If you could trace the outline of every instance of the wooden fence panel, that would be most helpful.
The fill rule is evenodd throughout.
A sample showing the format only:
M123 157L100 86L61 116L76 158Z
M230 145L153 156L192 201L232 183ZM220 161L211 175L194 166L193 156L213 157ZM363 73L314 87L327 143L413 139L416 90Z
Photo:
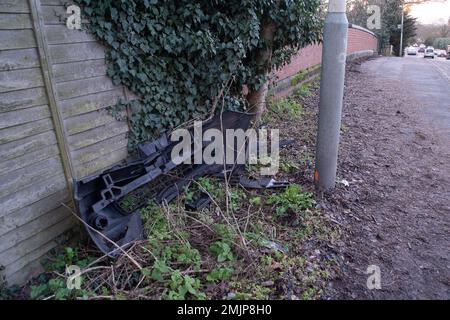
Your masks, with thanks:
M55 245L52 240L73 225L73 218L61 204L70 202L68 187L61 160L61 154L56 137L54 123L52 117L35 33L31 11L28 0L0 0L0 256L1 276L11 284L23 282L33 271L37 259Z
M71 30L66 27L66 0L0 0L0 257L1 275L9 284L20 283L27 279L38 266L38 262L48 251L57 245L54 239L73 226L74 219L62 203L72 205L70 188L73 180L82 178L121 162L127 155L128 123L116 121L106 110L127 96L123 87L114 85L107 75L104 47L85 31Z

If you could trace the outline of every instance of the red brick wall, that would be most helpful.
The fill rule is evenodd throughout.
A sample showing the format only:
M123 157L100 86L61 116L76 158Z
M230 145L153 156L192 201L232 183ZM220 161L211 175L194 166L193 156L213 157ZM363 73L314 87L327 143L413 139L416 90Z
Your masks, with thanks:
M378 38L373 35L369 33L359 29L353 28L349 28L348 33L348 46L347 51L349 54L355 52L367 50L372 50L377 53L378 47Z
M303 49L293 58L291 63L275 73L279 81L293 76L302 70L303 70L321 63L322 51L322 44L318 45L312 45ZM348 47L347 52L348 54L360 51L369 50L377 51L378 45L378 41L377 37L370 33L357 28L358 27L349 27L348 38Z

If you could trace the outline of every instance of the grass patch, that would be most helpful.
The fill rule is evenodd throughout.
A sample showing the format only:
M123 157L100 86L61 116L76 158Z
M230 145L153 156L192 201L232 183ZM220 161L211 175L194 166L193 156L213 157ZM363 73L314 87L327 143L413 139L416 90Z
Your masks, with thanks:
M282 119L288 117L291 119L298 119L302 116L303 112L303 108L301 104L298 102L292 99L284 99L274 103L273 103L269 106L269 110L268 115L274 115L279 118Z

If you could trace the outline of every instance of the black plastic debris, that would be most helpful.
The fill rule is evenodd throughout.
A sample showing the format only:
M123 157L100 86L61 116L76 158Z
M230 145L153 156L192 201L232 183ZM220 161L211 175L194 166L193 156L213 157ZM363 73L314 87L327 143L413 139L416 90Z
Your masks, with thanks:
M98 248L104 253L113 258L118 256L122 250L134 242L143 238L143 233L140 214L140 209L151 200L157 205L174 200L191 181L203 176L223 176L227 174L231 180L236 181L243 186L249 188L270 188L285 187L288 183L279 183L270 178L254 181L242 176L243 166L199 165L176 164L172 162L171 157L172 150L177 143L168 141L168 137L164 135L152 142L140 145L138 149L138 159L116 166L97 175L78 181L74 182L74 198L81 218L87 225L87 231ZM227 129L240 129L247 130L250 126L253 115L244 113L227 111L203 123L203 130L218 129L223 132ZM138 189L145 190L146 202L136 204L131 210L124 210L120 203L125 196ZM210 199L204 194L196 202L187 204L187 210L198 210L208 206ZM188 132L193 136L193 128ZM203 143L203 149L208 145Z

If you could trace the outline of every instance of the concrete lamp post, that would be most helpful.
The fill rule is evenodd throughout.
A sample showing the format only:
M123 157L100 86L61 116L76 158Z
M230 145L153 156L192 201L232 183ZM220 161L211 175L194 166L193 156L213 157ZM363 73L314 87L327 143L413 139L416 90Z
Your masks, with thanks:
M337 164L341 125L341 120L343 100L344 83L347 49L348 22L346 14L346 0L330 0L324 28L321 78L319 118L316 151L316 168L314 176L316 187L320 190L325 191L335 188Z

